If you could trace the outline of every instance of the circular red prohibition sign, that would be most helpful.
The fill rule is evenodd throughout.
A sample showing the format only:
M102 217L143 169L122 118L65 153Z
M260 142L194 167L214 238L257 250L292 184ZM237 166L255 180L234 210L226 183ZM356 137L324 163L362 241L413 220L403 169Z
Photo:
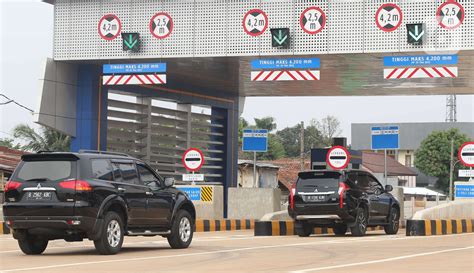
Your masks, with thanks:
M471 158L473 158L473 162L472 163L466 162L465 158L463 158L463 152L465 152L466 151L462 151L468 146L472 146L472 150L468 151L470 153L474 154L474 142L465 142L460 148L458 154L458 158L463 165L469 167L474 167L474 157L473 155L470 155Z
M204 164L205 160L204 161L204 156L201 150L194 148L190 148L184 152L182 159L182 162L184 166L188 171L192 171L192 172L200 170Z
M98 24L98 32L102 39L110 41L113 40L119 36L121 32L122 26L120 19L115 15L113 14L105 14L100 20Z
M462 5L456 1L452 0L448 0L448 1L440 5L437 11L436 16L439 25L444 28L450 30L455 29L462 25L465 18L465 11Z
M336 170L340 170L344 169L349 165L350 159L350 154L346 147L340 146L333 146L327 153L326 158L326 162L332 169Z
M387 3L380 6L375 15L375 20L378 28L386 32L390 32L394 31L399 28L402 23L403 18L403 14L401 8L397 5L393 3Z
M173 22L172 17L168 14L164 12L161 12L156 14L152 17L150 21L149 26L150 31L153 36L159 39L164 39L171 35L173 28Z
M324 29L326 22L326 16L324 12L321 8L312 6L306 9L301 13L300 20L300 27L307 33L312 35L316 34L320 32Z
M249 35L254 36L258 36L264 33L268 27L269 22L267 14L262 10L258 9L252 9L247 12L244 16L242 21L242 25L244 29L245 32Z

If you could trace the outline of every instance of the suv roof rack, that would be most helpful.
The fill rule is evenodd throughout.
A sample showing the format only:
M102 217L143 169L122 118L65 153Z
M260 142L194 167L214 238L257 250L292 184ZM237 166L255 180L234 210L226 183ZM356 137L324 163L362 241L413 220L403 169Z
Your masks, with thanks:
M45 150L41 150L36 152L38 154L48 153L52 153L52 151Z
M94 150L79 150L79 153L90 153L97 154L112 155L123 156L127 157L131 157L131 156L125 153L113 152L102 151Z

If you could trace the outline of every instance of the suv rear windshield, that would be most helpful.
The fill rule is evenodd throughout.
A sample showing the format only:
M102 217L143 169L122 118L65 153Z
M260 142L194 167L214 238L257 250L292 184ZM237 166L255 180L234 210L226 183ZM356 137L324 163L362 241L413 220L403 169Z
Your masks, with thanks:
M23 181L38 179L48 181L59 181L74 178L75 172L73 167L77 163L74 161L24 161L20 166L15 178L12 179Z
M313 192L316 188L319 189L334 189L339 187L339 185L341 174L337 172L306 172L298 174L298 180L296 186L297 191L303 191L301 192L309 191Z

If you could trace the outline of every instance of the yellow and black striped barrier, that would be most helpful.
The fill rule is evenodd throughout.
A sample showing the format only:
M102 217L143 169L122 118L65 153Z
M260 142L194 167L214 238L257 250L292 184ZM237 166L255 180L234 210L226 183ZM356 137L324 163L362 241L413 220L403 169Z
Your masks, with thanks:
M214 187L208 186L204 186L202 187L201 188L201 201L204 202L212 202L213 200L213 192Z
M255 222L255 226L254 233L255 236L290 236L297 235L295 229L295 225L293 220L280 221L277 220L273 221L259 221ZM314 229L312 234L332 234L334 229L325 227L321 228L318 227ZM378 227L369 227L368 231L380 230L384 228Z
M8 226L7 226L5 222L0 222L0 234L10 234L10 230Z
M255 222L254 220L246 219L238 220L240 219L230 219L214 220L210 220L196 219L196 225L195 232L203 232L224 231L245 230L249 230L254 229Z
M439 219L435 220L407 220L406 235L409 236L420 236L443 235L451 234L468 233L473 233L474 219L464 219L442 220Z

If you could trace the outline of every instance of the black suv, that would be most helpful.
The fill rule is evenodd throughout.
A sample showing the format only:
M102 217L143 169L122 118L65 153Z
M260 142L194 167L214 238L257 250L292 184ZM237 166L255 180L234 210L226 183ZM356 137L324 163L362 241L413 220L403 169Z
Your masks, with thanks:
M5 187L6 202L3 207L4 217L21 249L26 254L40 254L46 249L49 240L63 239L69 242L86 239L93 240L97 251L101 254L115 254L120 251L125 236L152 236L159 235L167 238L171 248L187 248L192 241L196 215L194 206L188 196L175 188L173 178L162 178L143 162L123 154L85 151L77 153L42 153L25 155Z
M386 234L396 234L399 228L400 204L389 192L393 190L392 186L388 185L384 188L373 175L367 172L358 170L336 171L321 170L302 172L298 174L298 178L290 193L289 214L295 221L295 230L298 235L304 237L309 236L315 227L331 227L336 235L344 235L349 227L353 236L362 236L366 233L367 227L383 226Z

